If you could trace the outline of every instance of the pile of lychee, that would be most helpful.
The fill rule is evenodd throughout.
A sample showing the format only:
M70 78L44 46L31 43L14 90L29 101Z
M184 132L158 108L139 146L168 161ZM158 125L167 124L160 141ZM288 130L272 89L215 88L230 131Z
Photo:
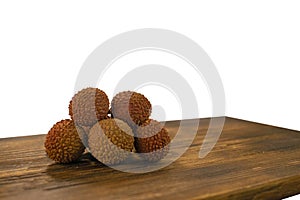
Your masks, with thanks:
M159 161L167 155L169 148L170 138L167 129L158 121L149 118L152 111L152 107L150 101L143 95L139 93L131 91L120 92L114 96L110 104L108 97L105 92L97 88L88 87L75 94L69 104L69 114L71 118L59 121L52 127L48 133L44 144L48 157L58 163L68 163L77 161L86 150L90 152L97 160L106 165L114 165L125 161L128 157L134 153L138 153L138 158L146 161L153 162Z

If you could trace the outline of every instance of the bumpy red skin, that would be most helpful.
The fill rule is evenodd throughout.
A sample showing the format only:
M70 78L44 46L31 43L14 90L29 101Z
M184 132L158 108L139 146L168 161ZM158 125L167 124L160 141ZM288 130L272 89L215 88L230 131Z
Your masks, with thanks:
M141 154L141 157L145 160L152 162L155 162L160 160L165 157L169 150L168 144L169 144L171 140L167 131L158 121L150 119L140 126L135 130L135 147L137 152L140 153L148 153L146 154Z
M69 114L76 124L82 126L86 126L90 127L92 126L99 121L107 118L107 115L109 111L109 100L105 92L97 88L93 88L89 87L91 88L86 88L80 91L76 94L74 96L70 102L69 107Z
M152 107L150 101L143 95L139 93L131 91L125 91L117 94L113 99L111 105L111 109L113 117L120 119L124 121L130 126L134 129L139 125L143 124L149 117L151 115Z
M70 163L78 160L80 156L81 156L85 149L84 145L82 144L81 140L77 131L78 130L84 132L82 131L84 130L79 127L76 128L75 125L72 120L66 119L56 123L50 130L48 133L44 144L46 153L47 153L48 157L58 163Z
M124 122L118 119L106 119L100 121L91 128L88 139L90 151L94 157L104 164L109 165L113 165L118 164L125 160L129 156L129 152L132 152L134 149L134 139L132 131L130 127Z

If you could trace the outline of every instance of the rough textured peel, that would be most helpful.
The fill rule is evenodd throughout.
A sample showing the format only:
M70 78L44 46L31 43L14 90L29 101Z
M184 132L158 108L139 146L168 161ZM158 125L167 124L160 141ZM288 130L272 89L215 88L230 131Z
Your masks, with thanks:
M134 139L132 131L130 127L124 122L118 119L106 119L100 121L91 128L89 134L88 141L89 145L89 149L93 156L98 160L104 164L108 165L112 165L120 163L125 160L128 156L130 152L134 151Z
M69 105L69 116L70 114L72 120L77 124L81 126L92 126L99 121L107 118L107 116L109 109L109 100L106 94L101 90L97 88L85 88L74 95Z
M145 122L145 123L138 127L137 128L135 132L135 147L138 153L143 153L139 155L145 160L152 162L158 161L165 157L169 150L169 147L167 146L170 142L171 141L167 131L162 125L162 124L155 120L151 119L150 119Z
M79 127L76 128L75 125L72 120L67 119L56 123L50 130L48 133L44 144L48 157L55 161L59 163L68 163L76 161L82 154L84 152L85 148L81 141L81 140L77 131L82 132L83 134L84 130Z
M111 103L111 110L113 117L120 119L126 122L127 123L133 128L138 125L140 125L146 121L149 117L151 113L152 106L148 99L143 95L139 93L131 91L124 91L126 92L121 92L114 96L114 97Z

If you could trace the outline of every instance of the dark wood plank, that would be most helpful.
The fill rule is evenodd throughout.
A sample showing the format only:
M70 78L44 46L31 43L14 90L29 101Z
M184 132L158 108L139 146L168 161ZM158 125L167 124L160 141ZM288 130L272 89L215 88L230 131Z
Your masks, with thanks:
M42 199L278 199L300 193L300 132L236 119L227 117L221 137L212 152L202 160L197 157L210 120L206 119L201 120L198 130L198 134L189 150L179 159L167 167L158 171L144 174L133 174L116 171L103 165L92 159L89 154L85 154L80 162L67 165L55 164L45 156L43 144L46 135L0 139L0 199L31 199L35 198ZM179 122L173 121L166 124L171 134L175 135Z

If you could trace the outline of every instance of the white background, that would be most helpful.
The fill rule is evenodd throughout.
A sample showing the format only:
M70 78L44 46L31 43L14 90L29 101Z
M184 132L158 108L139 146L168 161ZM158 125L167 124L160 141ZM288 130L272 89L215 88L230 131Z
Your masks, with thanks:
M300 106L299 76L300 58L300 1L264 1L260 0L242 1L177 1L171 0L133 1L115 1L111 0L105 3L98 1L11 1L0 1L0 89L1 93L0 108L0 138L46 133L55 122L63 118L68 118L68 104L74 92L74 84L82 64L88 55L100 44L111 37L123 32L141 28L158 28L169 29L183 34L195 41L206 51L216 65L224 85L226 97L226 115L288 128L300 130L299 116ZM100 85L108 94L111 100L113 92L110 81L123 76L124 70L116 70L120 66L134 66L140 64L146 64L153 60L158 64L163 62L177 70L181 68L175 58L168 58L162 54L142 52L139 56L125 58L115 65L113 69L107 77L114 77L104 79ZM153 117L160 118L164 120L179 119L180 115L176 100L172 94L162 89L147 87L141 90L156 104L162 106L165 110L158 109ZM201 99L199 117L207 117L211 115L211 106L208 93L205 87L199 86L198 100ZM194 78L192 74L184 78L192 82L196 81L203 85L203 80ZM155 91L160 92L160 98L156 97Z

